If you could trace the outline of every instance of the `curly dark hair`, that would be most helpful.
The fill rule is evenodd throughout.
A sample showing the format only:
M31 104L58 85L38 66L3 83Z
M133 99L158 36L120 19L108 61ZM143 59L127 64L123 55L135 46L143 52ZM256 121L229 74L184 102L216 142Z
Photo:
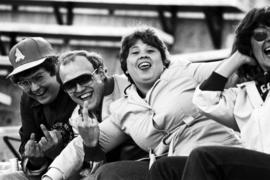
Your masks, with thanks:
M32 68L31 68L19 73L12 76L10 78L13 83L16 83L20 81L22 77L28 76L33 73L42 68L43 68L52 76L54 76L56 73L57 57L58 56L48 56L45 61L39 65Z
M260 25L264 25L270 27L270 7L265 7L263 8L254 8L250 10L239 24L235 32L235 40L233 46L232 53L236 51L237 50L242 53L244 54L252 57L257 61L255 57L254 56L251 43L251 38L253 34L254 29L255 29ZM257 74L262 72L262 69L258 66L253 66L245 64L239 68L238 73L239 77L244 79L245 80L253 80L256 75Z
M150 27L142 27L135 29L132 33L127 35L122 38L121 44L120 55L120 59L121 67L123 71L128 78L128 79L131 83L135 83L127 72L127 59L129 52L130 47L132 46L139 40L151 46L156 48L160 51L163 63L166 68L169 66L170 62L168 58L168 52L167 48L165 44L157 34L155 29Z
M104 69L103 59L98 53L85 51L86 50L72 50L74 51L69 51L59 56L58 61L57 69L56 74L57 81L62 85L62 81L61 81L59 72L60 66L62 66L74 61L75 57L78 56L82 56L86 57L86 58L92 65L94 69L97 69L97 72L103 71Z

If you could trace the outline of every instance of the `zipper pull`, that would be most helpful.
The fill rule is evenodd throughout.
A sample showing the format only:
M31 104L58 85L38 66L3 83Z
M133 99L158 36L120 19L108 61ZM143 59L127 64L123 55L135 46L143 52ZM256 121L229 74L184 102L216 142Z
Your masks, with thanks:
M149 169L150 169L152 165L156 160L156 156L151 148L149 150L149 158L150 160L149 165Z

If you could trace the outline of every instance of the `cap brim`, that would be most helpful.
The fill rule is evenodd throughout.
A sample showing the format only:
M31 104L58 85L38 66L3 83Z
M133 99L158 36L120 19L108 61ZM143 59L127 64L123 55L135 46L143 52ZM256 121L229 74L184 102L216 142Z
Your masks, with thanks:
M25 64L18 67L13 70L7 77L8 78L14 75L22 72L29 69L39 65L45 61L47 57L43 58L39 60Z

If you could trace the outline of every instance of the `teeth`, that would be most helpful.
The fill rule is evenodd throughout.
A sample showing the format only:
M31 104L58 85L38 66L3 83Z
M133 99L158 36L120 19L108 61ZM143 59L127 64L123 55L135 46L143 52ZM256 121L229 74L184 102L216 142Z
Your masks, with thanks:
M40 91L34 94L37 96L42 96L43 95L45 91L43 90L41 91Z
M265 49L264 48L264 52L267 56L270 55L270 47L269 47Z
M141 69L146 69L151 67L151 64L148 62L143 62L141 63L137 66Z
M269 52L270 51L270 47L268 47L264 49L264 52Z
M80 98L83 99L88 97L92 95L92 93L87 93L82 95L81 94Z
M266 51L270 51L270 47L269 47L264 50Z

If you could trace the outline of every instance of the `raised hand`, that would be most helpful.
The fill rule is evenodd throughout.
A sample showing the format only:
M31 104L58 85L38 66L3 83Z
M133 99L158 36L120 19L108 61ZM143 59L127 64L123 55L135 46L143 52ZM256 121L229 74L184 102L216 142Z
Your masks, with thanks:
M256 63L255 59L249 56L243 54L238 51L237 51L231 56L237 61L241 61L244 63L242 64L256 65Z
M100 130L99 129L98 122L96 118L90 118L88 114L88 103L86 100L83 105L82 113L82 117L81 119L77 119L77 125L79 133L81 136L83 140L85 145L89 147L95 147L98 143Z
M58 145L62 140L62 136L60 132L56 130L48 131L44 125L42 124L41 123L40 127L43 132L44 136L45 137L42 137L38 143L40 146L42 150L43 151L45 152Z
M230 57L223 61L222 60L222 64L214 71L222 76L227 78L229 77L235 72L244 64L256 65L256 61L251 57L243 54L238 51L235 51Z
M42 151L40 146L39 145L35 140L35 133L31 133L30 139L27 142L25 146L25 150L24 154L26 157L30 157L30 158L32 157L37 158L42 157L44 156L43 151Z
M33 164L37 166L41 165L43 162L43 161L39 159L42 159L44 156L44 154L40 146L35 140L35 133L32 133L30 136L30 138L25 145L25 149L24 154L25 157L29 158L29 159L32 165Z

